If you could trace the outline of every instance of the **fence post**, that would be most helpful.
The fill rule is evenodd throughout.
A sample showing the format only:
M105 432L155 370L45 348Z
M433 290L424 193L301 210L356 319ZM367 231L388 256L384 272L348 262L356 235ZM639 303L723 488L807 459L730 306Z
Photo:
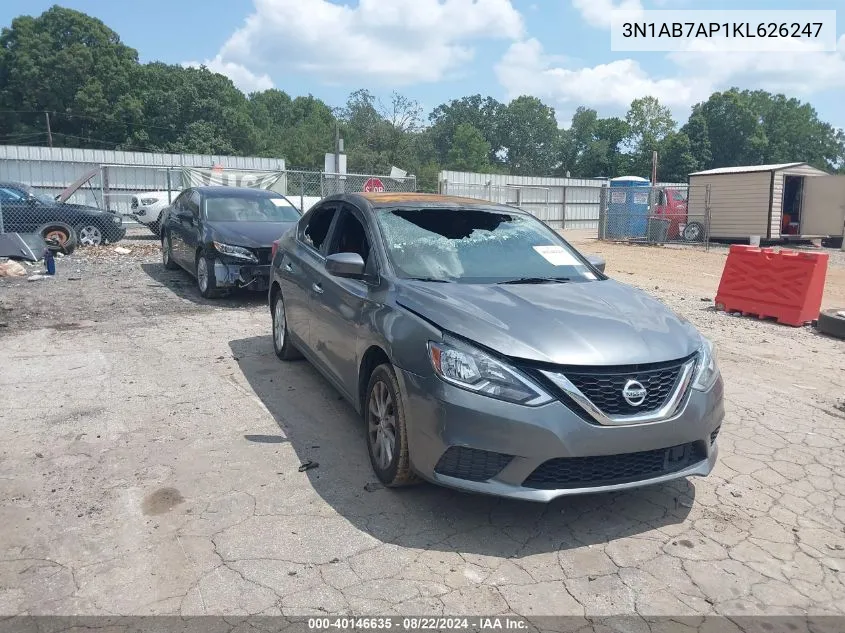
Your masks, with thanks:
M487 189L487 200L491 201L493 200L492 195L492 180L488 180L486 185Z
M562 185L562 199L561 220L562 230L566 230L567 212L567 192L568 190L566 185Z
M172 189L171 170L168 166L166 173L166 181L168 200L168 204L172 204L172 196L171 191Z
M300 205L300 209L304 214L304 194L305 190L304 185L304 174L300 174L300 199L301 197Z
M598 240L606 240L607 207L608 193L608 186L604 184L600 187L599 215Z
M710 216L711 214L710 203L711 189L711 185L707 183L705 191L705 202L704 237L705 251L709 251ZM689 199L689 193L688 195L688 201Z
M106 183L107 179L107 167L102 164L100 168L101 172L101 199L103 206L103 210L106 210L105 193L107 187Z
M4 224L3 220L2 203L1 201L0 204L0 234L5 232Z

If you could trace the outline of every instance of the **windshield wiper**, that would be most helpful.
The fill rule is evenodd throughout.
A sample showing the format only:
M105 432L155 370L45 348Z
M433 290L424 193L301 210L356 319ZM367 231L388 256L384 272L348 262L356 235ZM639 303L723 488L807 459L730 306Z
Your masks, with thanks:
M572 280L567 277L523 277L520 278L498 282L498 284L532 284L555 283L565 283Z
M409 280L428 282L451 283L453 282L448 279L428 277L410 277Z

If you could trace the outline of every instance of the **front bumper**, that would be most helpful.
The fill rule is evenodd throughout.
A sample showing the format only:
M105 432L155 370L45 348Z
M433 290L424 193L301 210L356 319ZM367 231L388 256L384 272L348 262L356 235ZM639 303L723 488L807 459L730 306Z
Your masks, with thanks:
M217 286L223 288L246 288L257 291L265 291L269 289L270 265L262 265L246 263L235 263L228 261L222 261L218 259L215 263L214 269Z
M659 483L690 476L707 476L714 468L718 453L715 437L724 416L722 378L707 393L692 391L680 414L670 420L622 426L605 426L587 422L558 400L538 408L515 405L469 392L450 385L433 376L423 377L400 370L398 376L403 393L407 396L405 411L407 417L411 465L420 476L434 483L467 491L546 503L561 496L620 490ZM549 479L538 485L538 473L554 472L565 472L569 478L558 485ZM642 474L627 466L644 460L652 465ZM455 454L455 446L472 462L450 460ZM653 468L654 460L665 455L664 470ZM685 447L683 461L669 447ZM571 477L573 472L585 473L581 484ZM607 477L595 474L609 470L621 476Z
M127 232L124 225L111 224L103 229L103 234L106 240L110 243L114 243L123 239Z

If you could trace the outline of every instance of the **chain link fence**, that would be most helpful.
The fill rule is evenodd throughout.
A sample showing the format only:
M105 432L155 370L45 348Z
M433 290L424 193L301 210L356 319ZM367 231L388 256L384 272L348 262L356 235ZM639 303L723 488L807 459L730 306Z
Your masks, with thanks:
M109 164L102 164L80 175L77 182L46 185L39 183L0 182L0 233L40 233L63 242L71 241L83 246L117 242L124 237L127 228L141 223L157 234L161 211L186 188L200 184L215 184L269 188L288 197L290 201L304 212L324 197L337 193L373 191L413 192L417 189L415 176L395 177L361 174L339 174L297 169L280 171L225 169L221 167L197 168Z
M684 185L608 187L602 189L598 235L601 240L623 242L657 244L681 244L702 245L709 250L710 238L710 185L695 187Z

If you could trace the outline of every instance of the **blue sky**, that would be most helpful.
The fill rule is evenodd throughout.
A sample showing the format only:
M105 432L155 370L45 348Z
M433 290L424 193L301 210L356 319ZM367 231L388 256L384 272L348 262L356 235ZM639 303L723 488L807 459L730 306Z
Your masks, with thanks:
M382 97L395 90L418 100L427 111L444 101L477 92L503 100L529 93L554 106L563 125L580 104L596 108L602 116L623 115L632 98L652 94L671 107L679 123L686 120L690 106L713 91L735 85L781 92L812 102L824 120L845 128L845 17L837 27L839 49L834 52L790 53L624 53L611 51L607 21L611 8L680 9L737 9L735 0L362 0L183 0L131 2L94 0L65 0L59 4L100 18L138 51L142 61L160 60L171 63L203 63L229 76L245 91L273 86L295 95L312 93L332 105L342 105L350 91L364 86ZM844 2L828 0L747 0L742 9L835 9ZM0 24L8 25L16 15L37 15L55 2L38 0L4 0L0 5Z

